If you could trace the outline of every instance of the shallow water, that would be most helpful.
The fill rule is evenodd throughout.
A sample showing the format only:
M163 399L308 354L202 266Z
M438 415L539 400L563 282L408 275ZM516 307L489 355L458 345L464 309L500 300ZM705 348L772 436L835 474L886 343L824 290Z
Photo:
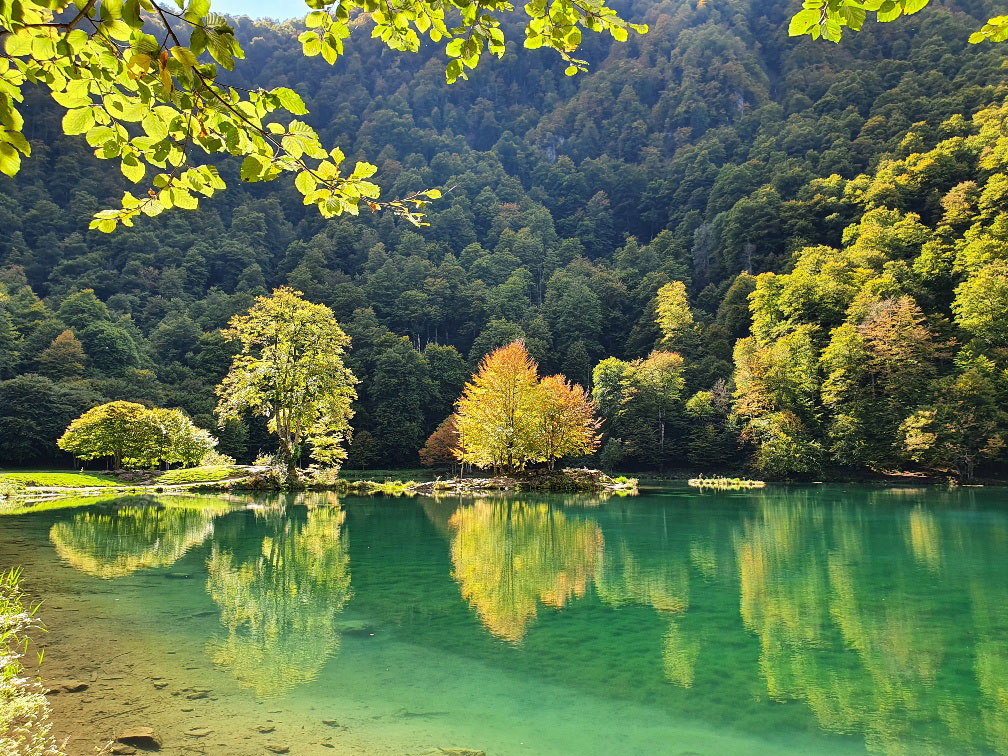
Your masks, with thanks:
M165 753L263 754L267 745L288 747L291 753L423 753L450 746L481 749L490 754L1008 753L1008 490L870 489L818 486L704 494L688 488L647 489L637 498L534 496L470 499L301 497L294 499L135 497L0 518L0 565L25 564L28 586L47 598L44 676L85 680L88 691L53 696L58 731L70 738L71 753L89 753L131 724L151 725L162 735Z

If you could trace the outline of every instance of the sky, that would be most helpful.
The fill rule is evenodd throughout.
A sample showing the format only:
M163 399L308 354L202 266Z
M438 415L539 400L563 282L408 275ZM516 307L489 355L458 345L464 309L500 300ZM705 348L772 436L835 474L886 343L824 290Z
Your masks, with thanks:
M308 9L303 0L212 0L211 7L213 11L234 15L244 15L254 18L270 17L279 20L284 20L292 18L303 18Z

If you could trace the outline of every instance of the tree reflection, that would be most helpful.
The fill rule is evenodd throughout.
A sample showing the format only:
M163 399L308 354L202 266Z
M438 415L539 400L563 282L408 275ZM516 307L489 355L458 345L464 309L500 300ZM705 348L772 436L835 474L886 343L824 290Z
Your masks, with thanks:
M779 497L763 502L759 515L745 521L735 541L741 585L741 614L746 627L759 636L760 670L772 699L805 701L823 728L840 733L862 732L870 752L888 754L941 753L951 740L959 748L1008 751L1008 683L1008 648L1003 641L1008 615L1003 576L969 581L969 574L976 570L976 554L995 553L988 544L971 542L964 531L955 539L962 551L959 571L942 571L950 566L935 516L919 506L895 514L895 527L875 520L868 528L862 511L846 508L833 511L800 498L791 501ZM970 694L962 688L962 649L969 648L969 622L950 623L951 606L939 604L935 596L949 596L951 582L970 581L973 606L989 606L998 617L984 630L984 621L978 619L975 668L981 702L980 711L954 704Z
M141 569L171 566L189 549L204 542L213 532L213 518L229 506L217 500L186 499L182 500L141 498L127 500L111 508L78 513L69 520L55 523L50 530L50 539L60 557L78 570L102 579L122 577Z
M584 596L588 584L602 558L603 546L602 532L594 521L571 518L549 505L509 501L478 500L474 505L458 509L451 517L453 576L460 586L462 595L475 610L483 625L494 635L514 643L523 640L529 624L536 616L538 603L558 608L564 607L572 598Z
M665 679L686 688L693 686L696 663L700 652L699 640L689 638L680 626L677 619L689 609L690 596L688 567L680 556L663 549L657 549L652 545L640 549L640 553L648 555L647 563L642 564L624 540L615 550L607 550L596 576L596 588L601 601L615 607L633 605L650 606L669 621L669 626L663 640L661 652Z
M227 634L209 641L207 649L215 664L229 668L241 686L252 688L259 697L277 696L315 678L327 660L337 652L341 641L336 617L351 597L349 557L344 529L345 511L337 506L309 509L302 521L290 514L301 507L260 512L268 533L262 538L260 553L242 557L216 546L208 562L207 590L218 607Z

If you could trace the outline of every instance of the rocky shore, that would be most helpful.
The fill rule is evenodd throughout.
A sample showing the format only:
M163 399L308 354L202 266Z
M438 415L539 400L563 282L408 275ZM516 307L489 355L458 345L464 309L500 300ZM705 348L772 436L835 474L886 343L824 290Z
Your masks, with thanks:
M423 483L409 484L408 489L410 493L430 495L499 492L606 493L632 495L638 492L638 479L620 477L614 478L598 470L583 468L572 468L559 470L536 470L519 473L514 475L485 478L474 478L460 477Z

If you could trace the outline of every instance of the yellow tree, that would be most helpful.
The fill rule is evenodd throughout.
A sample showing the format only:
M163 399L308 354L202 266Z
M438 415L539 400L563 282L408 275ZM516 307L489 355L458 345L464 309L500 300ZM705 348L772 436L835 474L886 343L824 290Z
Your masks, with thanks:
M688 302L685 284L681 281L674 281L661 287L658 291L656 297L656 323L659 327L663 336L663 343L672 344L679 335L693 324L694 318Z
M600 440L599 429L601 421L597 419L593 400L580 385L571 383L562 374L544 377L540 384L539 398L540 402L537 425L540 451L552 470L556 459L566 456L589 454L597 449Z
M462 396L457 403L457 428L460 440L455 454L460 461L481 467L504 468L509 471L521 468L527 463L541 458L537 441L538 410L540 391L536 364L521 341L515 341L485 356L472 380L466 384Z

